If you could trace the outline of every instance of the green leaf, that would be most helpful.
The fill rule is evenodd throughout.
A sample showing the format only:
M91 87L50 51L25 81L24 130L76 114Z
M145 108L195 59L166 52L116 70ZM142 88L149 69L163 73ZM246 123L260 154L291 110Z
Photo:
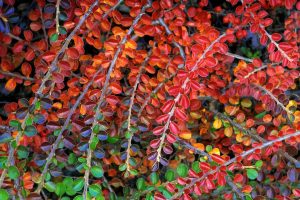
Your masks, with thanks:
M55 183L54 183L50 181L48 182L46 182L44 186L49 192L54 192L56 190L56 186Z
M209 152L213 149L211 145L207 145L206 148L206 152Z
M119 141L119 138L117 137L112 137L108 136L108 140L107 138L108 143L114 144L115 143Z
M170 182L171 180L172 182L175 178L175 172L173 170L169 169L168 169L165 174L165 176L166 180Z
M137 165L137 162L135 158L130 157L129 160L129 164L134 167Z
M61 196L65 193L66 189L65 185L61 182L59 183L58 184L57 182L55 191L56 195Z
M138 178L137 183L136 181L137 189L143 191L145 188L146 187L145 180L144 178Z
M29 125L31 126L26 126L24 131L26 136L31 137L37 134L37 130L36 130L35 126Z
M73 190L77 192L81 190L83 188L84 184L84 179L82 178L78 178L80 179L75 180L73 186Z
M135 169L133 169L129 171L131 175L135 176L138 175L138 171Z
M72 165L73 164L76 162L76 155L74 153L70 153L69 157L68 158L68 164Z
M12 127L17 128L21 126L21 123L17 120L10 120L9 125Z
M176 170L179 176L182 177L186 177L188 173L188 166L186 164L182 163L180 163L177 168Z
M119 167L119 171L125 171L126 169L126 164L121 164Z
M99 141L98 137L93 137L93 138L91 142L90 146L92 150L95 150L97 145Z
M201 170L199 166L200 162L198 161L196 161L192 163L192 169L197 173L199 173Z
M257 160L255 164L256 168L260 169L262 167L263 163L263 161L259 160L258 161Z
M71 177L66 177L65 179L64 177L63 184L66 186L64 187L68 187L72 186L74 181L73 180Z
M24 146L19 146L17 150L17 154L19 159L21 159L28 158L29 153L28 149Z
M59 26L59 33L63 35L67 34L67 33L66 29L62 26Z
M8 175L10 179L16 180L20 175L18 168L14 166L10 166L8 169Z
M99 124L96 124L92 129L93 133L98 134L100 130L100 128Z
M252 180L256 179L258 175L258 172L254 169L247 169L247 177Z
M126 131L125 134L125 138L127 139L131 139L129 138L133 135L130 131Z
M263 118L266 114L268 112L265 111L260 113L256 115L255 114L255 118L259 119Z
M103 177L104 172L102 167L97 166L93 166L92 168L91 166L91 173L94 177L99 178Z
M7 191L4 189L0 189L0 199L3 200L8 200L9 199L9 195Z
M159 177L157 173L156 172L152 172L150 175L150 179L152 184L155 185L158 183L159 179Z
M32 125L33 124L33 120L32 117L28 117L26 121L25 120L25 125L28 126Z
M90 185L88 189L89 192L92 197L95 197L101 194L102 193L101 188L99 185L93 184L94 185Z
M59 34L55 33L51 35L49 39L50 39L51 42L56 42L58 39L58 35Z

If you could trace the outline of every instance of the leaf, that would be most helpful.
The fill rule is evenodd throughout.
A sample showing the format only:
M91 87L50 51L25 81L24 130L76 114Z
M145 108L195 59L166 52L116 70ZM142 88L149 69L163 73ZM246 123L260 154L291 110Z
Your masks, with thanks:
M56 184L55 194L59 196L61 196L65 193L66 189L63 183L61 182L60 182Z
M138 178L138 179L136 183L137 189L143 191L145 188L146 187L145 180L144 178Z
M37 133L37 128L36 130L35 126L31 125L30 126L26 126L24 132L26 136L31 137L36 135Z
M165 176L166 180L170 182L174 180L175 180L175 172L173 170L169 169L168 169L165 174Z
M10 141L12 138L10 133L6 132L0 135L0 144L6 143Z
M0 189L0 199L3 200L8 200L9 198L9 194L6 189Z
M73 190L77 192L81 190L82 190L82 189L84 185L84 179L82 178L78 178L80 179L75 180L73 186Z
M49 39L50 39L51 42L56 42L58 39L58 35L59 34L55 33L51 35Z
M103 177L104 172L102 167L97 166L93 166L92 168L91 166L91 173L94 177L99 178Z
M12 92L16 87L16 80L13 78L12 78L8 80L5 85L5 89L9 92Z
M8 169L8 175L10 179L16 180L20 175L18 168L14 166L10 166Z
M177 168L176 170L179 176L182 177L186 177L188 174L188 166L186 164L182 163L180 163Z
M99 185L95 184L91 185L90 185L88 189L88 190L92 197L96 197L100 195L102 193L101 188Z
M56 186L55 183L54 183L50 181L48 182L46 182L44 187L50 192L54 192L56 190Z
M157 173L156 172L152 172L150 175L150 180L153 185L156 185L158 183L159 179L159 177Z
M252 180L256 179L258 175L258 172L254 169L247 169L247 177Z

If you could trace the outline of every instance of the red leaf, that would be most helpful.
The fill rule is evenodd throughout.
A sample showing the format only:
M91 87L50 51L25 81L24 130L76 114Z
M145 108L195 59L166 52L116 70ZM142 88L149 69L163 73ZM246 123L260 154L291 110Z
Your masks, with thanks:
M206 181L206 185L207 189L211 190L215 188L215 185L213 181L209 178L207 178Z
M243 182L244 178L244 176L240 174L236 174L233 180L235 183L239 183Z
M211 67L211 68L216 66L217 64L217 60L215 58L211 57L207 57L206 56L205 61L206 66Z
M166 138L169 143L172 144L175 142L177 141L175 140L177 140L175 136L171 134L168 134Z
M209 164L205 162L200 162L199 167L200 167L202 171L206 172L210 170L211 168Z
M173 134L177 135L180 131L178 126L175 122L171 121L169 127L170 125L170 130Z
M215 154L214 154L211 155L212 160L221 165L226 161L220 156Z
M153 134L158 136L162 134L164 130L164 126L157 126L159 127L155 127L153 130Z
M155 139L150 142L150 146L155 149L158 148L161 140L159 139Z
M198 75L203 78L207 77L209 74L209 72L207 71L208 70L202 67L200 67L197 71Z
M183 121L187 121L188 119L188 117L184 111L179 108L176 108L175 113L175 117Z
M168 100L161 108L161 109L163 113L167 113L170 112L170 111L172 108L174 104L174 100Z
M156 122L160 124L166 122L168 120L169 116L169 114L164 114L156 118Z
M68 49L67 48L66 53L68 56L69 57L72 59L78 59L80 55L79 54L78 50L76 48L72 47Z
M184 108L186 109L190 107L190 102L187 96L186 95L182 95L180 101L179 100L179 105L180 105Z

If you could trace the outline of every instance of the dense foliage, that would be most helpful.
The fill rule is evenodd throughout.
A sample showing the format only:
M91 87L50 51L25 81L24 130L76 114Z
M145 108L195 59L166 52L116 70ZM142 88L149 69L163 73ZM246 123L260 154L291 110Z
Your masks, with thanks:
M248 200L275 199L300 199L300 182L298 177L300 170L300 114L299 81L300 3L295 0L156 0L35 0L31 1L13 0L0 0L0 177L0 199L98 199L156 199L244 199Z

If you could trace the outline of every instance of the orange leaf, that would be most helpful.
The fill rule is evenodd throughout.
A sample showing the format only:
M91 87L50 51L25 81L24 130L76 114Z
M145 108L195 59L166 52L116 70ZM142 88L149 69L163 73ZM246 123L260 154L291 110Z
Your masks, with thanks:
M11 92L15 89L16 85L16 82L14 78L12 78L8 80L5 85L5 89L9 92Z

